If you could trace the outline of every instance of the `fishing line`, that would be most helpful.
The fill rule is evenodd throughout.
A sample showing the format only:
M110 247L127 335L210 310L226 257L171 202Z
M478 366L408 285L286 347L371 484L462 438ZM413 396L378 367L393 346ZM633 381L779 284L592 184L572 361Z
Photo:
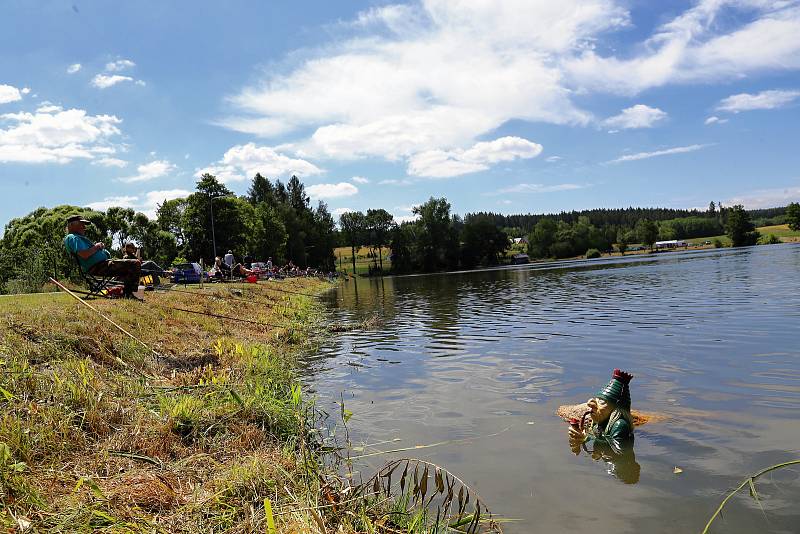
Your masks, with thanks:
M203 315L205 316L252 324L263 326L268 326L274 328L286 328L286 326L276 325L276 324L229 316L207 312L192 310L164 305L157 303L151 303L154 305L161 308L193 314Z

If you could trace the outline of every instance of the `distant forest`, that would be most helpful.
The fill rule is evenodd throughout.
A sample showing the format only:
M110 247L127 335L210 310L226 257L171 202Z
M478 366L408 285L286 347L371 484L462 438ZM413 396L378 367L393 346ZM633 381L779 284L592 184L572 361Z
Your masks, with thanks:
M547 219L558 221L563 221L570 224L576 223L582 217L588 218L590 224L600 227L612 226L633 228L639 220L648 220L656 222L691 217L706 217L717 214L721 207L724 212L725 206L720 202L714 204L714 210L703 211L661 208L638 208L596 209L544 214L520 214L506 215L490 212L478 212L465 214L465 221L473 217L488 218L498 227L511 230L516 229L518 234L511 237L521 237L529 234L540 220ZM782 219L774 220L772 219L785 217L787 207L777 207L765 209L746 210L758 227L772 223L777 224L785 223Z

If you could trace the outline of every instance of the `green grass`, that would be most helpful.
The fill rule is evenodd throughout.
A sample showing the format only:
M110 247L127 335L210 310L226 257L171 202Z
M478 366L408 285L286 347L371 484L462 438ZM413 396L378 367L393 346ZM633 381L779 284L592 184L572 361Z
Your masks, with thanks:
M17 530L20 518L35 531L60 532L102 529L127 532L266 531L263 499L268 497L283 513L275 518L280 531L318 532L315 507L320 504L321 459L315 451L317 416L312 403L304 399L295 374L297 353L312 341L311 335L321 316L313 298L276 292L264 285L239 287L246 302L175 293L147 293L145 303L95 300L92 304L164 357L159 357L128 338L95 313L66 295L42 294L0 299L0 500L0 527ZM168 310L166 305L245 318L278 326L271 327L231 322ZM280 288L311 294L330 286L317 280L286 280ZM227 287L209 287L203 292L220 297L231 296ZM339 521L344 532L354 532L347 521Z
M789 229L788 225L774 225L755 228L761 235L759 242L762 244L769 235L774 235L779 238L782 242L795 242L800 241L800 231L794 231ZM714 242L715 239L719 239L726 247L730 246L731 242L727 235L714 236L688 239L686 241L690 243L694 243L703 244L707 241Z

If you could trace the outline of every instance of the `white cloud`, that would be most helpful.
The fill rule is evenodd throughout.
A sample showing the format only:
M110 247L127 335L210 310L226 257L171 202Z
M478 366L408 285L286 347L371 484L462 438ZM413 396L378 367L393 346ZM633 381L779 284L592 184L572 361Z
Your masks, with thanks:
M768 90L755 94L742 93L730 96L720 101L716 109L722 111L736 113L753 110L766 110L780 108L790 103L794 100L800 97L800 91L794 90Z
M63 111L24 113L15 113L0 115L0 123L5 122L11 124L5 129L0 128L0 162L35 163L67 163L75 159L84 159L91 160L101 154L106 155L115 151L110 139L121 133L117 126L123 121L112 115L87 115L86 110L70 109Z
M405 222L413 222L419 219L420 215L412 214L410 215L393 215L395 222L399 225Z
M650 128L658 122L662 121L667 118L667 113L657 108L653 108L642 104L638 104L625 109L618 115L609 118L603 121L603 125L614 128L625 129Z
M692 83L739 78L750 73L768 70L800 69L800 41L796 38L800 30L800 8L795 0L698 0L694 6L658 28L654 34L621 58L611 55L602 57L591 46L574 58L566 58L562 64L570 81L582 89L608 91L626 94L635 94L647 89L673 83Z
M341 182L336 184L316 184L306 187L306 191L309 196L316 199L320 199L339 198L352 196L358 194L358 189L355 185L345 182Z
M49 102L42 102L40 106L36 110L37 113L53 113L62 111L63 108L61 106L55 105Z
M364 177L359 176L355 176L351 179L354 183L361 184L366 184L370 183L370 180Z
M587 124L592 115L573 106L556 59L600 32L626 23L627 14L611 0L569 0L562 2L531 2L527 0L509 0L494 2L447 2L440 0L427 0L411 6L390 6L374 9L361 16L356 24L369 35L352 38L322 49L289 72L271 73L260 83L246 88L229 99L242 114L220 120L221 124L240 131L269 137L310 128L314 134L296 146L306 154L342 159L369 157L404 160L420 153L437 150L448 152L472 146L477 139L512 119L549 122L559 124ZM470 171L472 165L460 165L456 172Z
M69 65L66 71L69 74L74 74L78 72L82 69L82 65L80 63L77 63Z
M162 190L152 191L145 193L144 197L139 209L141 211L150 218L154 218L157 207L165 201L180 198L185 198L192 194L191 191L180 189L173 189L169 190Z
M26 87L25 87L20 90L20 92L24 95L26 95L30 93L31 92L30 88Z
M339 159L382 158L442 177L484 170L485 164L451 157L512 120L574 125L603 124L575 103L574 95L608 91L630 94L669 84L733 80L762 71L782 71L800 68L800 9L797 0L699 0L652 31L646 39L613 53L595 44L609 34L634 26L625 0L566 0L559 2L524 0L418 0L409 4L393 4L369 9L350 21L336 26L342 37L323 46L289 55L286 69L266 69L259 80L228 98L234 112L217 123L240 132L268 137L298 134L291 146L298 157ZM610 119L613 129L649 127L666 118L664 111L640 105Z
M546 158L545 161L549 163L554 163L559 161L563 159L563 157L555 155Z
M517 137L504 137L488 142L479 142L469 149L439 150L426 151L414 155L410 158L407 171L409 175L439 178L456 176L488 169L491 164L519 159L528 159L537 157L542 151L542 145Z
M112 207L131 208L138 212L142 212L151 219L155 219L157 207L167 200L188 197L192 192L187 190L179 189L163 190L147 192L141 195L127 196L113 196L107 197L102 200L89 203L86 206L92 209L100 211L105 211Z
M139 200L137 196L110 196L112 197L107 197L100 201L91 202L85 206L89 208L98 211L105 211L112 207L133 208L137 207L137 201Z
M641 160L661 156L692 152L703 149L712 145L706 144L695 144L693 145L678 147L649 152L643 152L632 154L622 156L607 163L616 163Z
M133 81L133 78L128 76L114 75L108 75L98 74L92 79L91 84L95 87L101 89L105 89L113 86L119 83L129 81Z
M705 125L718 124L723 124L728 122L728 119L723 119L716 116L709 116L704 122Z
M513 186L500 189L494 193L489 193L489 195L515 193L548 193L555 192L576 190L585 188L590 186L586 185L567 183L550 185L527 183L521 183Z
M249 143L245 145L237 145L230 148L219 162L197 171L196 177L206 173L214 174L222 182L244 181L252 178L257 172L269 178L295 175L302 177L322 174L323 170L306 160L291 158L279 152L275 148L266 146L258 146L253 143Z
M126 167L128 162L120 159L108 157L104 157L94 161L93 164L98 165L105 167L111 167L122 168Z
M739 204L743 205L748 209L757 209L784 206L792 202L800 202L800 187L794 185L793 187L756 190L729 199L724 204L728 206Z
M339 217L345 213L353 212L354 210L350 208L342 207L344 208L337 208L333 210L333 214L337 217Z
M107 63L105 66L105 70L108 72L118 72L135 67L135 63L133 61L126 59L123 59Z
M21 93L19 89L10 85L0 84L0 104L3 104L18 101L22 99Z
M384 185L405 186L411 185L416 182L412 181L414 180L405 179L385 179L378 182L378 185Z
M167 160L159 160L137 166L137 175L121 178L118 180L125 183L132 183L148 181L163 177L177 169L178 168Z

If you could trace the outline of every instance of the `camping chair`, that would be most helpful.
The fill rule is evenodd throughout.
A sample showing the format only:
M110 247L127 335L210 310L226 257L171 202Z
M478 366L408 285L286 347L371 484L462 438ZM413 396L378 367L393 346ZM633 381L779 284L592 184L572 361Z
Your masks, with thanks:
M78 266L78 270L83 280L87 284L88 291L83 292L87 297L108 298L112 298L118 294L121 294L121 290L113 288L122 288L125 284L111 275L94 275L83 271L77 254L72 253L73 258Z

